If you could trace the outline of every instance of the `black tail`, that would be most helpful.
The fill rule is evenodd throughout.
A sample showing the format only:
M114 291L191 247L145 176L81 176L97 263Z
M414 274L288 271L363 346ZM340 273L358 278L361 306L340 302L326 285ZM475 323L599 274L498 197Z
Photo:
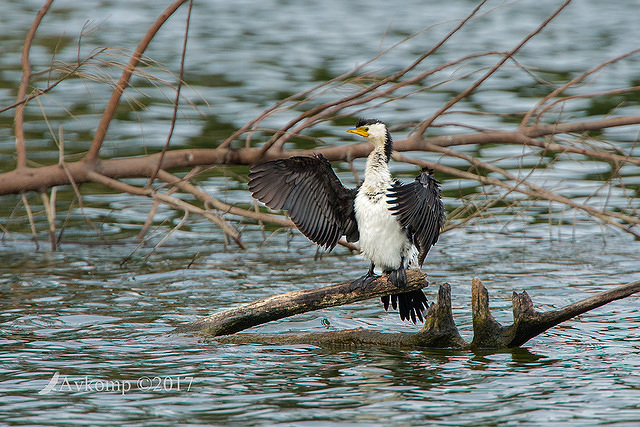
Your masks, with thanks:
M385 310L388 310L390 301L393 309L398 309L402 321L411 319L414 324L418 321L423 322L423 315L425 315L428 307L428 301L422 290L416 290L399 294L394 294L381 297Z

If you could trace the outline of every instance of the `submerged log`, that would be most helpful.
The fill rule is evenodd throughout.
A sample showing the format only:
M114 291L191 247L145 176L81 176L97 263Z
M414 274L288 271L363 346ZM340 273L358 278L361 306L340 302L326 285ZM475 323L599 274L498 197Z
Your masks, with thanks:
M173 333L188 333L214 339L219 342L232 343L310 344L340 346L394 346L414 348L445 348L462 349L518 347L555 325L613 301L627 297L640 291L640 280L622 285L557 310L540 313L533 308L533 303L525 290L519 294L514 292L512 297L514 318L513 325L503 326L494 319L490 312L488 291L478 277L472 280L472 310L474 335L471 342L464 341L455 324L451 309L451 286L446 283L439 287L437 302L430 305L421 331L414 333L387 333L358 329L312 333L260 334L245 334L229 335L247 328L300 313L386 295L398 290L382 276L365 289L351 290L349 282L318 289L286 293L212 315L177 328ZM407 290L419 289L426 286L425 275L417 270L407 270Z
M542 313L537 312L534 308L533 303L526 291L519 293L513 292L512 300L514 323L506 327L497 322L490 314L488 292L479 279L474 277L472 284L472 306L474 335L471 346L478 348L502 348L519 347L534 337L551 328L567 320L616 300L622 299L640 291L640 280L622 285L569 305L557 310L553 310Z

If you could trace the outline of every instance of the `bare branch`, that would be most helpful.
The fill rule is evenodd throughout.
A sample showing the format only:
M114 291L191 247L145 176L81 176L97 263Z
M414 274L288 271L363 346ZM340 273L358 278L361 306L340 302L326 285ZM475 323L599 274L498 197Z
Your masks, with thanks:
M289 220L274 216L258 212L241 209L225 203L203 191L199 189L185 179L181 179L163 170L159 170L158 177L169 184L173 185L185 192L193 195L207 204L224 213L228 213L271 223L285 227L292 227L293 223Z
M131 194L150 197L160 201L161 202L180 209L198 214L207 218L215 223L242 248L245 248L240 239L240 233L232 226L219 216L192 205L177 198L165 195L149 188L140 188L126 184L93 171L87 171L87 178L91 181L102 184L111 188Z
M190 0L187 13L183 43L181 56L179 76L177 85L175 98L173 107L172 118L170 123L170 127L165 144L162 149L160 157L156 168L149 179L148 186L151 186L155 179L159 170L160 170L163 158L170 144L171 139L175 126L176 121L184 74L184 67L189 29L191 15L193 3L193 0Z
M480 9L487 1L483 0L452 30L437 43L420 56L411 64L404 69L390 76L386 77L367 87L353 94L332 102L324 103L306 111L292 120L271 138L263 147L263 154L273 146L280 151L288 139L288 135L294 135L299 133L304 129L309 127L323 118L334 115L350 106L363 104L369 100L381 96L374 94L376 90L391 82L397 81L416 67L443 45L461 29ZM387 91L388 92L395 90L405 85L401 85ZM295 125L303 121L305 122L294 128ZM431 73L435 72L435 69L428 72ZM423 75L420 80L424 78Z
M22 67L22 77L17 96L17 102L21 101L25 98L31 76L31 68L29 60L29 52L38 27L44 16L47 12L54 0L47 0L37 14L27 35L23 48L21 61ZM21 103L16 106L14 124L16 142L17 168L26 168L26 145L24 135L24 103Z
M533 107L526 113L521 122L520 128L524 128L532 116L536 111L539 108L552 98L560 94L572 86L584 80L585 78L611 64L619 61L640 52L640 49L636 49L611 59L602 63L582 74L570 80L551 92L543 98ZM551 105L540 111L535 124L539 121L539 118Z
M415 133L415 137L419 138L423 136L427 129L433 122L439 116L462 99L466 97L478 87L487 79L492 75L510 58L528 42L532 38L543 30L572 0L567 0L546 19L541 25L528 35L517 45L510 51L495 65L479 79L466 89L460 93L442 107L428 119L422 122Z
M91 162L96 160L110 124L123 93L129 83L130 79L144 52L157 32L162 26L180 6L188 0L176 0L161 14L147 32L135 50L121 76L106 107L95 133L93 141L85 157L86 162Z
M37 236L37 231L31 208L25 193L23 191L21 194L21 198L27 214L32 234L37 249L39 248L39 244Z
M350 289L351 281L322 288L300 291L296 291L272 297L209 316L176 329L174 333L202 333L210 336L227 335L258 325L305 312L347 304L375 297L380 297L397 291L397 287L387 280L386 275L377 279L364 289L358 288L354 290ZM428 286L425 274L418 270L412 269L407 271L407 286L403 291L421 289Z

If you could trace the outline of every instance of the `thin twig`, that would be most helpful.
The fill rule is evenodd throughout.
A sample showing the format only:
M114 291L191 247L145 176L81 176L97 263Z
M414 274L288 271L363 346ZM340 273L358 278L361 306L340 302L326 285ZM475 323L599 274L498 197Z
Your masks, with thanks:
M50 199L45 191L40 193L42 199L46 214L49 226L48 228L51 247L52 252L57 250L56 228L55 221L55 196ZM54 195L53 190L55 190L55 186L52 190L52 196Z
M179 223L174 227L170 229L168 233L166 233L163 237L145 257L145 261L158 249L164 244L174 232L180 230L188 218L190 212L185 210L183 217Z
M161 27L178 8L188 0L176 0L158 17L154 23L148 30L143 38L134 51L117 84L107 105L98 125L91 145L85 157L85 161L90 162L95 161L97 158L109 126L114 115L122 95L129 83L130 79L147 47Z
M143 226L136 239L139 241L142 241L152 223L160 203L158 200L154 200L153 204L150 210L146 220ZM195 167L185 176L184 180L189 180L198 173L200 167ZM166 194L170 195L179 190L174 186L168 190Z
M611 64L619 61L640 52L640 49L636 49L613 58L604 62L572 79L554 90L541 99L538 103L527 112L523 118L520 124L521 129L525 127L534 113L543 105L552 98L560 94L572 86L584 80L585 78ZM541 115L554 104L552 104L540 111L534 124L537 124Z
M25 97L31 76L31 66L29 60L29 52L38 27L54 0L47 0L38 12L31 26L24 43L23 48L21 61L22 69L22 76L17 96L17 102L22 101ZM16 144L17 168L25 168L27 159L26 152L26 146L24 134L24 112L25 104L21 103L16 106L14 124Z
M34 241L36 245L36 250L39 250L39 243L37 237L37 231L34 220L32 211L30 205L24 192L21 193L21 198L27 214L32 234Z
M183 43L180 64L180 68L178 81L176 91L169 131L159 159L157 165L149 179L147 186L150 187L155 180L158 172L161 168L165 154L169 147L174 130L176 121L184 74L184 67L187 47L187 43L190 24L191 12L192 12L193 0L190 0L187 13L185 28Z
M567 6L571 3L571 0L567 0L557 9L541 24L532 32L527 35L522 41L511 50L495 65L481 77L438 110L429 118L420 124L415 133L415 137L419 138L425 133L427 129L441 114L466 97L478 87L487 79L492 75L508 60L517 52L532 38L538 34Z
M94 182L99 183L113 189L135 195L151 197L173 207L186 211L192 212L202 216L210 220L218 225L223 230L225 234L229 236L243 249L246 249L240 238L240 233L232 226L219 216L174 197L168 196L151 189L132 186L93 171L88 171L87 175L90 180Z

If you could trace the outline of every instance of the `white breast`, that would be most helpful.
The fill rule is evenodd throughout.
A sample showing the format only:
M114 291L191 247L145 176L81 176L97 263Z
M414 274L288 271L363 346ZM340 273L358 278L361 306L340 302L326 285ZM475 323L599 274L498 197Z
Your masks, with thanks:
M416 251L397 221L391 214L388 208L386 190L378 190L367 188L364 184L360 189L355 200L355 211L360 237L360 245L364 256L384 271L399 269L403 263L406 268L409 263L415 264Z

